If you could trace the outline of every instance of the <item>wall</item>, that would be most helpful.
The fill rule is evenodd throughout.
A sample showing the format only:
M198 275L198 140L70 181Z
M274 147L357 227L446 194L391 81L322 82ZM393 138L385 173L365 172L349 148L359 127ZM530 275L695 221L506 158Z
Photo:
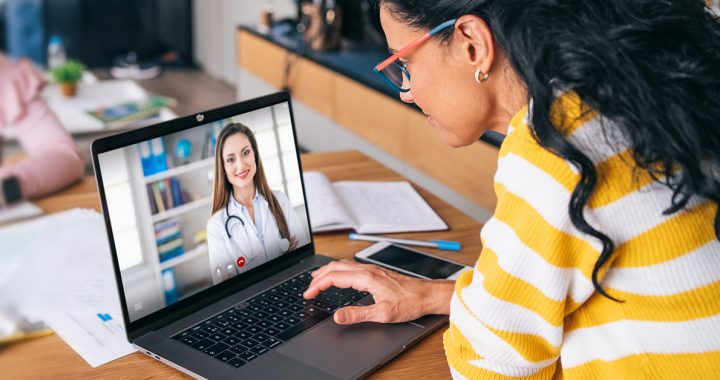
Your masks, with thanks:
M197 63L211 75L230 84L235 84L236 32L238 24L257 24L260 12L264 9L269 7L274 10L275 18L293 17L296 13L295 1L288 0L195 0L193 6L193 28L194 58Z

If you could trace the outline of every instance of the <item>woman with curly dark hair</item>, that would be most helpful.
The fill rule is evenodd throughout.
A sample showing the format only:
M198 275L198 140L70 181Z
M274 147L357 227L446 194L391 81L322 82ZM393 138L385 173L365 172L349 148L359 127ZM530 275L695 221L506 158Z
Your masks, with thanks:
M375 267L348 262L333 263L316 271L307 298L330 286L352 287L373 293L375 305L340 309L334 316L337 323L409 321L425 314L449 314L451 324L443 339L451 373L455 378L720 378L720 370L720 78L720 23L700 0L531 0L380 0L380 18L393 55L375 68L406 102L415 102L449 146L471 145L488 129L507 134L500 151L495 183L498 202L492 218L482 229L483 249L474 271L465 274L454 283L413 279Z

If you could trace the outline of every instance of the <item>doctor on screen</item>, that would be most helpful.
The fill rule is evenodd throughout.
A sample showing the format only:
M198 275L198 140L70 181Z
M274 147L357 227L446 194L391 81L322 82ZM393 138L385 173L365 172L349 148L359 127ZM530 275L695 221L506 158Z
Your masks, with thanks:
M301 225L286 195L280 191L271 191L266 178L254 134L247 126L237 123L230 123L222 130L217 139L217 147L215 148L212 216L207 224L210 266L214 284L218 283L262 264L309 242L309 237Z

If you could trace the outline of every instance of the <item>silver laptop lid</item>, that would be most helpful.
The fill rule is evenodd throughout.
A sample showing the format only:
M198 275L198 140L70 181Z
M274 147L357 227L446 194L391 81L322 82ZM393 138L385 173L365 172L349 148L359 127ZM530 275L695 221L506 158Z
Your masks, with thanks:
M279 93L95 141L93 145L93 159L129 338L137 330L154 322L171 317L172 313L195 308L225 292L236 289L255 274L272 269L275 264L314 253L290 100L287 93Z

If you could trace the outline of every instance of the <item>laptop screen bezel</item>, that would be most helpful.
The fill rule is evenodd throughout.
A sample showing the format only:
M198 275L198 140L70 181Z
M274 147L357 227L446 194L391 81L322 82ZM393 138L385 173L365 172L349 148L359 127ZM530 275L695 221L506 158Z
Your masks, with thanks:
M103 138L93 141L91 151L95 176L108 238L127 336L129 342L149 331L172 322L201 309L304 259L315 255L314 237L310 231L310 243L247 272L215 285L134 321L130 320L127 302L110 220L101 170L99 163L99 155L111 151L127 147L151 139L168 135L264 108L274 106L287 101L299 170L303 174L291 100L288 92L276 93L176 119ZM301 174L300 178L304 203L307 211L307 199L304 180ZM307 212L308 226L311 225L309 212Z

